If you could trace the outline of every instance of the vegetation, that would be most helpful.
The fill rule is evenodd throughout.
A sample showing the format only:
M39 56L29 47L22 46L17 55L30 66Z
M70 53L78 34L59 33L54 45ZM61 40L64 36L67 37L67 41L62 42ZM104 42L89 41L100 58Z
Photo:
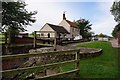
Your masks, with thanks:
M113 15L116 22L120 23L120 1L119 0L115 0L113 3L113 4L110 11L111 11L112 15Z
M97 36L100 37L106 37L108 36L102 33L101 33Z
M117 29L120 29L120 22L119 24L115 26L114 30L112 32L112 36L116 38L117 38L117 33L115 33L119 30Z
M114 20L119 23L117 24L112 32L112 36L116 38L117 36L116 31L117 33L118 27L120 30L120 1L119 0L115 0L117 1L114 1L110 11L111 11L112 15L114 16Z
M0 45L5 42L2 40L6 37L2 34L0 34Z
M2 12L3 10L2 15L2 27L0 28L0 32L8 32L9 36L10 40L9 38L10 42L14 42L11 40L14 40L15 34L21 31L24 32L22 31L26 31L25 28L26 27L28 26L26 25L31 25L31 23L34 23L36 21L34 17L32 16L34 15L38 12L33 11L35 12L28 12L25 8L26 5L25 2L21 2L19 1L17 2L3 2L2 5Z
M86 47L95 48L99 48L103 49L103 51L102 55L101 55L97 57L85 59L81 59L80 62L80 78L107 78L111 79L109 78L113 79L118 78L119 74L118 76L119 73L118 68L119 63L118 65L118 54L120 50L120 49L116 48L112 48L110 43L108 42L102 42L98 41L96 42L86 43L80 44L76 47ZM73 68L75 66L71 64L70 65L66 65L62 66L62 68L65 72L66 71Z
M2 34L0 34L0 39L4 38L4 35Z
M80 36L81 34L84 39L89 39L89 37L91 37L93 33L94 32L90 32L90 31L92 28L91 29L92 23L91 25L89 20L82 19L78 19L80 20L74 21L75 25L76 23L78 27L79 25L80 31Z
M28 34L28 38L29 37L33 38L34 36L34 34Z
M103 51L102 55L101 55L97 57L88 59L80 60L80 77L83 78L114 78L118 77L118 61L117 63L118 59L118 49L114 48L112 48L110 43L108 42L94 42L90 43L82 44L78 45L78 47L86 47L99 48L103 49Z

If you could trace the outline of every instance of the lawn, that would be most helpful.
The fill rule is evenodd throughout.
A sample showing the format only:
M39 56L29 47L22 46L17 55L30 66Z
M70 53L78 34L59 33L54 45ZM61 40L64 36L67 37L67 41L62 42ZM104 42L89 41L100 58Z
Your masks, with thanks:
M4 35L2 34L0 34L0 45L5 42L2 41L3 38L4 40Z
M78 44L77 48L78 47L86 47L95 48L99 48L103 49L103 51L102 55L92 58L85 59L81 59L80 62L80 76L78 77L83 78L106 78L104 79L108 78L111 79L109 78L113 79L111 78L117 78L118 76L118 50L120 50L120 49L114 48L112 48L110 43L108 42L102 42L98 41L96 42L86 43ZM71 65L66 65L62 66L62 69L65 71L71 70L74 66L75 65L69 64Z
M76 47L88 47L95 48L99 48L103 49L103 51L102 55L99 56L94 58L85 59L81 59L80 62L80 77L83 78L114 78L118 77L118 50L120 50L116 48L112 48L110 43L108 42L101 42L97 41L99 42L94 42L82 44L80 44Z
M0 39L5 37L4 36L3 34L0 34Z
M28 34L28 38L29 37L33 38L35 36L32 34Z

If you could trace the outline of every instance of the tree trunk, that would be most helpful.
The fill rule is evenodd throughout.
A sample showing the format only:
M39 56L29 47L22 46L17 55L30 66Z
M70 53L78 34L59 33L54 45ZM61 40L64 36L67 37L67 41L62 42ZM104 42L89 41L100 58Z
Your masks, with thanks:
M9 43L8 41L9 44L14 43L15 43L15 36L14 32L10 31L8 32L9 34L8 35Z

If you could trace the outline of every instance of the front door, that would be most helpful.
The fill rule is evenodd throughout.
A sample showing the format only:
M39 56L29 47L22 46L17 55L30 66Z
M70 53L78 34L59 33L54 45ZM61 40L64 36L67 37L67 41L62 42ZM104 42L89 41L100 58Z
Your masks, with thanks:
M50 33L48 33L48 38L51 38L50 37ZM48 44L50 44L50 40L48 39Z

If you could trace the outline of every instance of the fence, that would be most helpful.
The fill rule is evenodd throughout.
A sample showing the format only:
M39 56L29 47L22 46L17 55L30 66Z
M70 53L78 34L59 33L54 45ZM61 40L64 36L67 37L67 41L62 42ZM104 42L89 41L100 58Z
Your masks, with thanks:
M53 42L53 45L50 46L54 46L55 51L56 49L56 43L57 33L54 31L34 31L34 40L33 43L35 48L37 44L40 45L50 45L50 40L54 41ZM39 40L42 39L43 40L47 40L48 42L48 44L43 43L45 44L42 43L38 44L37 41L38 38ZM45 36L43 35L42 37L42 34L48 34ZM52 34L52 37L49 35Z
M29 58L29 60L35 60L33 61L32 62L32 63L28 65L28 63L21 66L20 68L7 70L0 71L3 75L3 79L8 78L8 77L14 79L18 79L22 78L27 79L25 78L30 78L30 74L32 75L32 79L34 74L34 79L48 78L57 77L63 77L63 76L71 73L75 73L75 76L78 77L79 75L79 59L78 55L80 51L78 50L80 49L75 49L75 50L59 51L49 52L43 53L39 52L27 54L22 54L12 55L0 56L1 59L2 57L2 60L7 60L19 58ZM74 68L66 71L64 71L60 68L66 64L68 65L70 64L74 65ZM52 71L53 71L53 69L56 69L55 72L52 72L50 73L50 69ZM53 73L55 74L50 74L52 73Z

